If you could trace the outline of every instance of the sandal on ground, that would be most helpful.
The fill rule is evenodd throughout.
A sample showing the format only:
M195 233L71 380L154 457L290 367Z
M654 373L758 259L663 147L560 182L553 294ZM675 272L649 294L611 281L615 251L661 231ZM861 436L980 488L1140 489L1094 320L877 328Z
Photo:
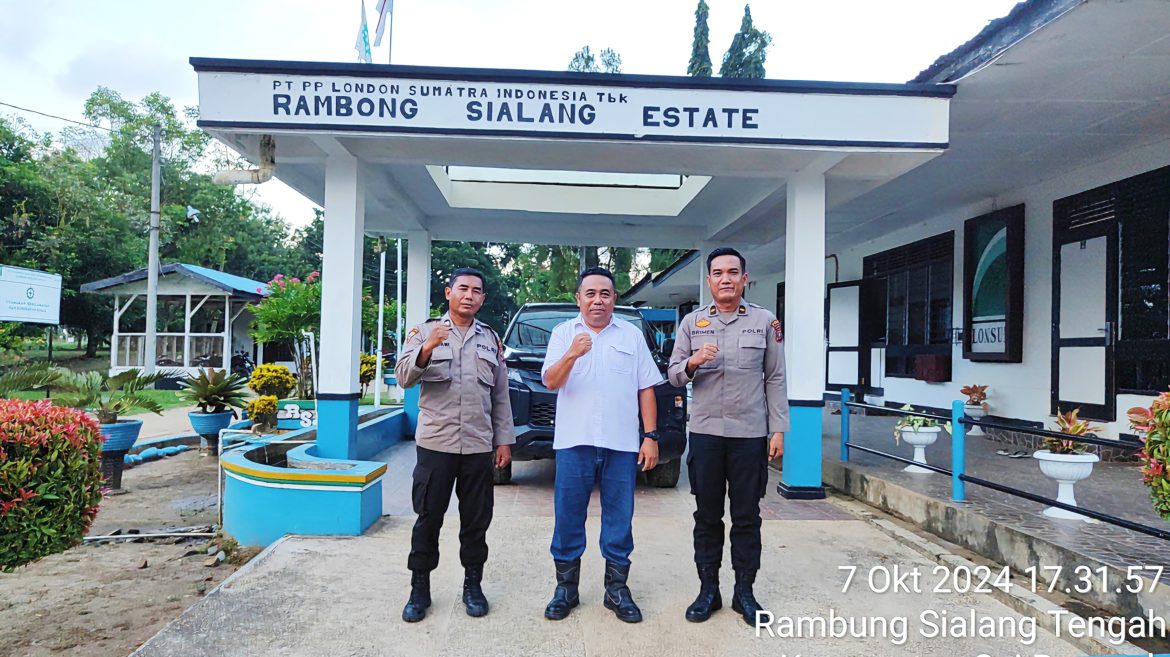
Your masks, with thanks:
M1011 458L1024 458L1029 456L1029 453L1026 451L1017 451L1008 456Z
M1011 450L1007 449L1001 449L994 452L998 455L1005 456L1010 456L1011 452Z

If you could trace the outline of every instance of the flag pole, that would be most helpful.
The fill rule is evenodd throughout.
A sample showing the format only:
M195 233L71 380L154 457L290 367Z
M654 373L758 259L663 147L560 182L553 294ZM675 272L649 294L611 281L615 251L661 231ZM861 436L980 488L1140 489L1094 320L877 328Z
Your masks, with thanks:
M385 286L386 254L385 238L379 238L379 256L380 260L379 277L379 300L377 324L377 342L374 405L376 409L381 407L381 393L384 383L382 362L384 330Z

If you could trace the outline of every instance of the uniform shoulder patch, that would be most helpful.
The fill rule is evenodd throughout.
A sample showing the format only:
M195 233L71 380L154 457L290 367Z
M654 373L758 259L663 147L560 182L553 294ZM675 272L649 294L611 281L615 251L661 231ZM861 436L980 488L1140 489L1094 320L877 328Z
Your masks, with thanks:
M414 326L408 333L406 337L407 341L408 340L412 339L415 335L419 334L420 330L421 330L419 326Z
M774 333L776 342L781 344L783 341L783 336L782 325L780 320L776 319L771 322L771 327Z

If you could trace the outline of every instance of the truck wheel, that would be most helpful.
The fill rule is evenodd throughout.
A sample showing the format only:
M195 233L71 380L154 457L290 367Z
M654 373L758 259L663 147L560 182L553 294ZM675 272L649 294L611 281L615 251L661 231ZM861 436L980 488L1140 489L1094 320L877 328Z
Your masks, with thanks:
M681 458L669 462L661 463L647 473L647 481L652 487L669 488L676 487L680 477L681 467Z
M508 465L502 468L496 467L494 468L493 483L497 485L502 485L511 483L512 475L512 465L510 462Z

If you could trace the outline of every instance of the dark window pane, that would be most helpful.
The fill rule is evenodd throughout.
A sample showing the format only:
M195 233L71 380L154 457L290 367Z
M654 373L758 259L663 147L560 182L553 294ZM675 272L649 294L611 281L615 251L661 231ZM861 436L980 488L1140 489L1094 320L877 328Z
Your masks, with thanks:
M1170 224L1164 203L1153 204L1136 200L1121 205L1121 245L1120 272L1121 276L1120 305L1120 340L1166 339L1168 335L1167 292L1167 256L1169 243L1168 234Z
M913 345L922 345L927 344L927 333L926 329L928 318L927 310L929 286L929 266L919 266L908 271L907 296L908 309L907 314L907 337L906 344Z
M953 268L950 260L937 260L930 265L930 298L929 321L929 343L934 344L946 344L950 342L952 311L952 274Z
M906 271L888 276L888 299L887 332L888 345L906 345L906 330L905 321L907 301L906 292Z

